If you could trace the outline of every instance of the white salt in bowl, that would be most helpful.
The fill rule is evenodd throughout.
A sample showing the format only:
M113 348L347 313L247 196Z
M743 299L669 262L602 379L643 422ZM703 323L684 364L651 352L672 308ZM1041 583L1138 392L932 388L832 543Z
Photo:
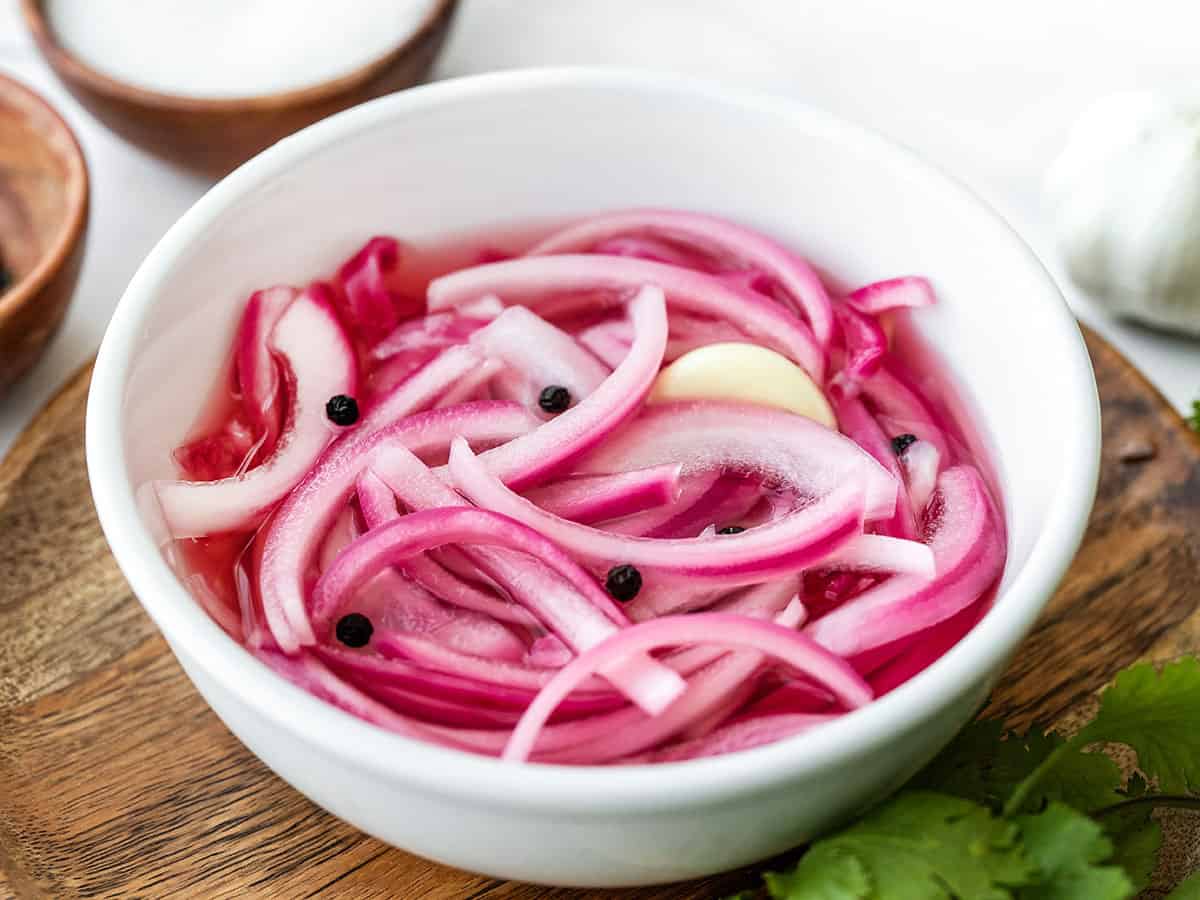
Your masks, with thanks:
M605 70L569 69L503 73L446 82L376 101L329 119L281 142L219 183L172 228L144 262L118 306L98 357L87 417L87 458L100 520L120 567L198 689L231 730L278 774L324 808L387 842L439 861L495 876L564 885L621 886L692 878L759 860L801 842L885 796L933 756L979 707L1065 571L1079 543L1092 501L1098 466L1098 402L1091 368L1077 328L1050 278L1020 238L973 194L906 151L865 130L805 106L655 75ZM164 560L135 499L139 484L172 474L171 450L183 437L223 362L245 296L259 285L319 277L373 233L393 233L418 242L474 228L633 206L675 207L723 214L775 236L849 284L913 271L930 276L942 302L916 318L978 410L981 430L993 447L1008 520L1008 561L996 604L973 631L934 665L883 699L815 731L752 751L681 763L625 767L515 766L389 734L310 696L264 667L208 618Z

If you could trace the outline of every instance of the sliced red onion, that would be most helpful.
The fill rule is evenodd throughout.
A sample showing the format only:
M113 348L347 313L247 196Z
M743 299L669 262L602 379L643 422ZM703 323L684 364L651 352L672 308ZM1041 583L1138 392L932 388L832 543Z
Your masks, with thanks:
M876 316L895 309L924 307L932 305L937 301L932 287L927 279L917 276L906 276L872 283L856 290L846 297L846 303L868 316Z
M305 655L294 657L268 650L260 650L255 654L262 662L286 679L302 689L366 721L393 732L424 740L429 740L434 736L418 723L390 709L341 679L315 658Z
M451 308L487 292L497 293L507 304L524 304L548 319L552 310L593 309L601 302L598 291L618 300L645 285L658 285L665 293L672 310L726 320L747 335L792 359L820 384L824 373L824 353L808 327L799 318L761 294L735 287L715 277L688 269L640 259L593 255L562 255L524 258L461 270L434 280L428 288L429 308L436 311ZM582 293L587 303L562 305L561 296Z
M564 698L586 679L606 666L633 653L650 651L666 646L697 643L714 643L733 648L746 648L774 658L828 687L847 708L854 709L868 703L872 696L869 686L842 660L803 635L783 626L721 613L698 613L684 616L668 616L623 630L598 646L582 654L558 672L541 691L525 712L510 737L502 756L506 761L521 761L527 758L550 714Z
M676 743L657 751L621 760L622 764L677 762L713 756L759 747L807 732L836 718L834 714L793 713L758 717L726 725L704 736Z
M614 475L584 476L566 479L525 492L526 499L543 509L557 516L586 524L610 520L673 503L681 497L680 465L671 463Z
M919 440L905 448L900 460L906 473L911 507L916 515L920 516L926 508L934 490L940 469L940 455L934 445L926 441Z
M372 639L372 647L386 659L413 663L423 668L468 679L482 684L495 685L508 689L523 691L526 704L531 698L529 692L537 692L554 676L554 670L532 667L514 661L493 659L471 655L422 635L391 632ZM584 692L594 694L606 694L610 697L618 697L599 676L581 686Z
M606 255L634 257L707 271L703 257L686 251L664 241L649 237L619 236L599 242L593 246L576 248L572 253L581 250Z
M737 265L759 270L782 287L791 309L805 315L819 344L827 347L832 334L833 321L829 297L815 271L805 260L766 236L716 216L668 210L649 209L618 212L589 217L546 238L530 251L531 255L572 253L593 248L605 241L624 236L663 238Z
M368 679L353 682L360 690L396 712L430 724L461 728L509 730L520 717L516 710L493 709L428 695L402 688L379 684Z
M323 571L331 565L336 556L358 536L360 532L355 521L355 511L348 505L340 513L326 535L320 550L317 563L318 571ZM369 528L371 520L368 516L367 521ZM392 505L394 511L395 507L394 501Z
M904 476L890 439L882 430L858 397L835 392L833 397L835 410L840 429L890 473L899 485L904 483ZM901 492L892 516L886 523L886 532L898 537L914 538L917 534L917 520L909 497Z
M390 289L389 279L398 267L401 252L399 243L393 237L381 236L372 238L339 269L336 280L345 296L348 316L355 330L371 343L395 328L400 319L419 313L421 306L419 298L405 298Z
M659 533L680 515L688 512L709 493L722 478L722 473L714 470L695 473L680 477L680 490L678 498L672 503L629 515L617 521L606 523L605 529L614 533L635 536L651 536ZM661 465L678 466L682 469L682 463L666 462ZM574 477L620 477L615 476L582 475ZM635 469L635 471L647 471L650 469Z
M929 546L918 541L874 534L859 534L821 561L821 568L836 570L846 569L859 572L888 573L911 575L927 579L932 578L936 571L935 555Z
M762 487L757 479L729 473L720 476L710 489L693 503L673 517L647 530L641 532L636 536L652 538L683 538L699 536L707 528L714 526L737 525L743 516L762 499Z
M835 311L845 357L844 363L831 380L831 392L841 392L847 396L855 396L859 391L863 382L878 370L887 351L887 337L875 319L860 313L850 306L838 305Z
M858 595L806 628L806 634L843 658L855 657L940 623L975 601L999 577L1005 551L995 522L985 484L976 470L965 465L944 471L939 478L933 503L938 504L930 541L939 574L933 579L897 575Z
M899 654L868 674L868 680L878 696L883 696L921 672L947 652L973 628L987 611L988 605L986 592L980 599L956 614L910 639L906 648L902 648Z
M464 553L488 576L505 589L514 600L522 603L572 648L581 651L605 639L614 629L627 625L629 620L587 573L544 538L531 531L524 537L533 545L539 541L550 547L559 563L557 567L542 555L484 546L464 548ZM394 449L378 459L376 471L410 509L434 511L463 501L412 454ZM654 713L683 687L674 673L647 657L628 660L604 674L611 682L642 708Z
M672 362L685 354L701 347L717 343L734 342L746 342L748 335L726 321L705 319L676 313L671 316L669 337L664 356L664 364ZM580 329L576 336L577 341L605 364L612 368L619 364L627 352L632 340L632 332L627 321L621 320L605 320Z
M866 514L869 519L885 518L893 514L899 484L894 477L853 441L805 417L768 407L708 401L657 404L646 408L637 417L579 463L578 473L610 473L674 462L683 464L683 475L719 469L757 475L767 481L779 481L802 497L821 498L845 483L857 483L865 493Z
M300 292L289 286L278 286L257 292L250 297L243 315L236 339L235 362L239 392L242 398L242 405L252 428L256 431L263 446L269 449L274 447L283 424L283 412L281 408L279 371L271 349L270 338L279 320Z
M462 377L441 396L435 404L435 407L445 407L475 400L492 399L487 389L490 382L506 371L505 365L501 360L488 358L484 360L480 365ZM494 399L511 399L503 396L499 396Z
M519 606L492 594L450 573L423 553L407 560L400 570L431 594L451 605L476 612L501 622L507 622L535 628L538 622ZM400 517L393 491L369 468L357 480L357 493L365 521L370 530L381 527ZM508 646L516 656L523 655L525 649L509 642ZM481 626L471 628L476 632L487 629Z
M531 667L538 668L555 669L560 668L572 659L575 655L559 637L548 634L538 638L533 642L525 659L525 664Z
M326 417L325 405L332 396L355 394L357 369L354 353L327 298L311 289L297 297L281 315L270 339L271 345L286 367L291 401L287 424L272 455L245 474L212 482L157 481L156 490L171 535L180 538L253 528L305 475L340 429Z
M889 365L884 365L870 378L863 383L862 391L874 404L877 419L889 425L893 431L891 438L903 433L913 433L918 439L930 442L937 450L942 460L949 464L954 462L943 423L939 414L895 373Z
M460 310L428 315L401 323L385 338L373 347L370 354L373 359L383 361L398 355L420 351L433 351L464 343L477 331L488 324L488 318L464 315Z
M489 324L471 337L471 343L487 356L501 360L508 367L524 376L519 395L500 397L515 400L536 409L539 394L546 386L560 386L568 389L573 404L591 395L608 376L610 371L570 336L524 307L515 306L508 308Z
M554 672L472 657L418 636L399 637L385 636L382 642L386 656L322 645L313 648L312 652L338 673L356 683L367 682L396 687L429 696L492 709L523 711ZM583 690L574 692L560 707L571 715L607 712L626 706L624 697L609 689L598 676ZM503 742L497 742L494 751L497 755Z
M794 578L784 578L745 588L710 607L706 611L740 616L767 621L774 619L779 623L791 628L799 628L807 619L807 611L798 597L798 580ZM677 650L663 657L663 662L683 675L688 676L730 651L723 647L712 645L697 645Z
M323 536L353 493L358 476L371 465L374 452L389 446L403 446L421 455L442 449L457 434L484 445L509 440L538 424L529 412L514 404L487 402L457 406L413 415L372 433L351 433L333 446L278 508L266 532L262 561L259 571L259 589L268 628L284 652L293 653L301 646L316 642L305 606L305 574Z
M836 487L828 496L779 520L736 535L718 536L708 540L640 538L614 534L553 516L510 490L485 468L482 457L476 457L465 442L457 440L452 444L449 467L457 487L478 505L519 521L584 559L605 567L620 563L711 584L747 584L798 571L822 560L862 530L862 488L852 483Z
M537 739L534 757L537 761L556 763L607 763L652 748L715 712L750 678L763 661L763 654L746 650L730 652L727 647L696 645L674 655L681 657L695 651L712 651L694 667L687 692L660 714L652 717L636 708L619 709L607 714L551 726L542 730ZM493 733L458 731L453 734L453 741L466 743L478 751L498 755L504 744L504 738ZM793 629L800 621L804 609L796 602L778 615L777 624ZM572 692L559 707L572 703L579 694Z
M589 351L600 361L611 369L615 369L622 361L628 353L632 339L627 323L623 321L605 321L583 329L576 336L578 343Z
M400 383L389 393L379 398L366 412L363 418L355 428L354 436L356 440L364 440L373 433L434 404L436 400L462 379L483 365L485 359L477 349L466 345L448 348Z
M667 335L667 322L662 290L648 285L641 289L628 306L637 337L626 358L591 394L563 413L526 435L495 448L485 455L485 463L489 470L516 490L534 486L596 446L638 409L657 376Z

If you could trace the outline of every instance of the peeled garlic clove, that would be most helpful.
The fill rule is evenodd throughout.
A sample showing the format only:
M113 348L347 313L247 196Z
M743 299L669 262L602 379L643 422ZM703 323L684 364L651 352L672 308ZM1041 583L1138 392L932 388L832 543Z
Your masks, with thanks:
M831 428L836 428L836 420L824 394L805 371L780 354L757 345L744 343L717 343L698 348L681 356L660 373L650 393L649 403L702 399L750 403L778 408L808 417Z
M1046 177L1045 198L1071 279L1115 314L1166 328L1200 335L1200 109L1149 93L1123 93L1107 97L1085 112L1073 127L1068 142Z

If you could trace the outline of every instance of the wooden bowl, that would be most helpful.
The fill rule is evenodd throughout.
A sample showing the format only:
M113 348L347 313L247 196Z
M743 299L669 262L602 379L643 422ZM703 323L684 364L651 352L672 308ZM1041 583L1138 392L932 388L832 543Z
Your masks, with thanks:
M439 0L418 29L406 35L391 51L346 75L301 89L244 98L196 98L156 92L113 79L97 70L60 44L44 12L45 0L22 0L24 17L41 52L68 90L86 107L121 136L166 159L215 175L222 175L280 139L324 117L367 100L411 86L425 79L442 45L458 5L458 0Z
M8 286L0 289L0 393L32 366L62 321L77 280L83 252L88 210L89 180L84 156L70 128L44 99L10 78L0 75L0 260Z

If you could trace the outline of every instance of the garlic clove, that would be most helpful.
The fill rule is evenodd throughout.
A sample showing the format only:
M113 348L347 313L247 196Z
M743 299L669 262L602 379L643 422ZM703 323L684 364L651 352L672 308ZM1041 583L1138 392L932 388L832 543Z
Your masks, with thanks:
M1064 149L1047 174L1044 195L1054 225L1057 240L1072 279L1115 314L1165 328L1200 334L1200 110L1155 94L1129 92L1104 98L1084 113L1072 129Z
M831 428L836 428L836 419L824 394L805 371L780 354L755 344L728 342L703 346L681 356L659 374L649 396L650 403L697 399L722 400L770 406L805 416Z

